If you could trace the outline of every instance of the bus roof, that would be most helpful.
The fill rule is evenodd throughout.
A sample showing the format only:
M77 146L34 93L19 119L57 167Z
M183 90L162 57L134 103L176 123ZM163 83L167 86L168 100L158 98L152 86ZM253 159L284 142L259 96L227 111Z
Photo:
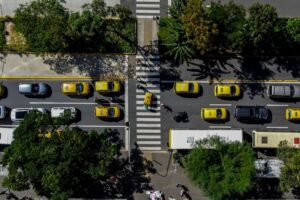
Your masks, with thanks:
M8 145L12 143L13 137L13 133L15 129L16 128L8 127L0 127L0 145Z
M289 146L293 147L298 148L300 147L300 132L269 132L257 131L253 131L253 147L258 148L278 148L278 147L280 143L281 142L286 140Z
M227 141L237 141L242 142L243 140L243 133L241 129L237 129L233 130L229 129L223 130L193 130L189 129L183 130L178 130L170 129L169 132L169 148L172 149L192 149L192 148L196 141L206 138L210 136L219 136L223 138Z

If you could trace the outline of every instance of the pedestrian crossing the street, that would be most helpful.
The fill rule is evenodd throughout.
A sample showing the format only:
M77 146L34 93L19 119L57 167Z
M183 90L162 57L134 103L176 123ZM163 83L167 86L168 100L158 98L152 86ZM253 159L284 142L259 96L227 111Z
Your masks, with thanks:
M152 18L156 16L160 16L160 0L136 0L136 17L139 18Z
M137 132L136 142L141 150L147 151L148 150L150 151L161 150L161 119L160 104L161 106L160 97L160 84L159 61L159 55L151 55L147 56L143 55L137 55L136 76L137 80L136 97L136 134ZM151 92L153 95L151 107L147 109L144 105L145 92Z

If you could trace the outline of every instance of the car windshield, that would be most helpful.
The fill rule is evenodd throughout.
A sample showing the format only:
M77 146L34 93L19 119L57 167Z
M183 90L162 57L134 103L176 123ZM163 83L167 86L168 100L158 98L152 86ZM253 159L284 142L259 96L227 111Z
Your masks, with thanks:
M109 108L111 109L108 109L108 117L114 117L115 113L113 108Z
M217 109L216 113L217 111L217 118L221 118L222 116L222 111L219 109Z
M80 83L78 84L76 84L76 89L77 93L82 93L83 89L83 85Z
M39 89L39 85L37 84L32 84L32 92L34 93L38 93Z
M113 82L108 82L108 90L111 91L114 89L114 85Z
M19 119L24 119L27 113L27 111L19 111L17 112L16 113L16 118Z
M263 119L267 119L268 116L267 111L267 110L263 108L260 108L256 111L259 111L257 113L258 117L256 118Z
M230 90L232 95L236 94L236 88L234 86L230 86Z
M189 89L188 87L189 91L189 92L193 92L194 90L194 84L193 83L189 83Z

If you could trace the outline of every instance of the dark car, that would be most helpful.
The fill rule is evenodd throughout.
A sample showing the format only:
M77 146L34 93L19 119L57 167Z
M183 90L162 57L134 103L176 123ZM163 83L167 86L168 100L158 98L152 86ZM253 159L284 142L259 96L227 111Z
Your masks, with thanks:
M262 106L236 106L234 115L235 117L238 121L247 122L266 122L270 120L269 110L266 107Z
M48 90L48 86L44 83L22 83L20 84L19 85L19 91L21 94L35 96L42 96L47 94L49 89Z

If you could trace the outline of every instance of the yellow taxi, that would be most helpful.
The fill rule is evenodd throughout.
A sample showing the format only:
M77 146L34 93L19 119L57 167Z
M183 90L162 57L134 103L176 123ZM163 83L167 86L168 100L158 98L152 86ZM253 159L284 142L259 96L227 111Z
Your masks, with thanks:
M66 83L63 83L61 89L64 94L69 95L76 95L81 96L88 95L90 92L90 87L88 83L86 82L70 82Z
M182 81L184 82L175 82L174 87L174 92L177 94L198 94L200 90L199 84L196 82L188 82Z
M112 118L112 119L115 118L119 118L121 113L120 108L116 106L98 106L96 107L95 108L95 116L99 118L109 118L107 119Z
M120 81L99 81L95 82L95 90L96 92L111 93L115 93L120 92L121 88L121 84Z
M38 137L41 138L46 138L51 139L53 134L51 131L49 131L43 134L43 133L38 134ZM53 132L59 136L61 136L63 132L62 130L58 129Z
M237 97L241 95L241 89L239 85L235 84L229 84L225 85L217 84L219 85L215 85L214 89L214 93L216 97Z
M0 97L3 97L5 93L5 86L1 85L0 86Z
M205 120L225 120L227 117L227 110L224 108L202 108L201 111L201 118Z
M150 92L146 92L144 98L144 105L147 106L151 106L153 94Z
M292 120L290 121L296 120L300 120L300 108L287 108L286 111L286 120Z

